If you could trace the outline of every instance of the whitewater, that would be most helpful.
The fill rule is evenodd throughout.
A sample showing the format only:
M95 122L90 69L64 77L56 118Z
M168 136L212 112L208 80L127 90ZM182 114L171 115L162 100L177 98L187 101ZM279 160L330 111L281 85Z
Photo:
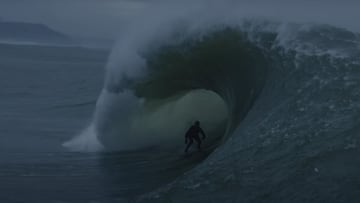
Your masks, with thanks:
M357 32L327 23L301 21L290 15L285 21L281 15L269 18L266 12L258 11L253 13L237 4L232 1L222 4L212 2L205 6L201 3L156 5L135 19L124 30L110 54L98 51L70 48L54 48L50 51L37 47L25 48L36 51L25 51L23 61L10 62L18 57L9 51L3 53L2 67L8 67L2 81L8 81L8 74L31 67L29 74L41 78L50 75L49 66L56 70L59 77L63 74L65 79L60 82L35 85L26 91L25 101L37 101L29 104L35 113L41 109L39 129L53 129L61 123L65 125L27 138L31 142L37 143L38 150L52 142L64 147L55 152L49 147L42 153L15 153L4 150L0 164L0 187L4 192L0 198L8 202L30 201L57 202L277 202L360 202L360 177L359 138L360 98L360 36ZM204 140L204 153L194 152L190 158L183 158L184 134L189 126L198 119L210 139ZM5 98L12 98L15 90L22 90L22 86L3 85ZM57 135L54 141L31 141L44 139L49 134ZM58 95L57 99L41 96L55 91ZM2 106L10 106L8 115L17 115L11 112L11 103L4 100ZM28 191L23 199L14 195L20 191ZM37 199L34 195L45 191L47 195ZM70 134L76 137L64 139L61 134ZM34 62L33 54L39 52L38 61ZM16 189L14 183L24 184L23 188ZM0 131L6 135L13 127ZM14 70L7 64L17 64ZM47 109L39 105L51 104ZM11 50L7 44L2 50ZM37 184L30 191L34 180ZM51 124L54 114L57 119ZM26 81L25 76L19 83ZM105 66L105 73L100 67ZM74 73L68 76L67 71Z

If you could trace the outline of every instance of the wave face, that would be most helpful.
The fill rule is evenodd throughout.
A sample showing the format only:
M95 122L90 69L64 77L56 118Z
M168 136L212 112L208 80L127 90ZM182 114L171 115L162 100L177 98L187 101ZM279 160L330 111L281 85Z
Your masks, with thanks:
M113 79L114 72L108 77L106 88L102 94L106 101L100 101L100 110L105 106L112 111L98 114L109 121L103 123L103 118L97 124L100 135L99 139L107 148L124 149L143 147L148 147L164 140L163 133L172 134L174 143L179 143L179 138L183 139L183 135L189 125L195 120L208 120L204 124L207 129L216 126L213 130L219 129L224 124L224 120L228 121L226 132L216 136L226 137L231 134L249 110L259 94L266 80L268 62L264 51L250 42L246 33L231 27L227 28L221 28L204 35L183 39L173 44L168 44L158 47L154 47L141 53L137 57L141 58L142 66L146 66L146 75L134 79L126 73L121 73L121 80ZM137 123L138 117L147 117L154 112L165 111L157 117L165 119L172 115L179 115L177 108L183 110L190 109L189 116L166 125L171 125L165 129L159 130L159 135L149 138L149 130L140 134L132 126L144 128L144 123ZM208 99L203 99L201 106L209 106L203 112L199 111L195 101L198 96L197 91L206 92ZM161 110L175 100L177 104L172 112ZM192 102L185 105L180 102L187 97L191 97ZM118 141L114 143L119 137L119 133L127 134ZM151 126L157 121L147 119ZM216 101L216 96L210 97L211 93L221 98ZM169 133L169 128L179 130ZM203 98L207 96L202 94ZM226 108L222 108L225 104Z
M210 194L214 202L228 196L241 202L284 201L328 201L332 200L347 201L359 199L356 189L359 181L357 172L360 167L360 160L355 158L358 153L360 108L359 104L360 96L359 84L360 72L360 37L356 33L326 25L312 24L286 24L255 20L228 20L200 19L196 21L176 16L176 20L162 21L144 27L151 30L135 30L119 41L110 58L107 68L105 85L98 101L92 126L93 133L106 149L131 150L161 145L176 146L183 138L183 133L192 121L205 118L204 128L212 130L219 146L214 153L190 172L165 187L143 196L138 201L167 202L192 202L195 195L198 202L207 200ZM75 140L67 145L80 147ZM203 111L198 111L199 106L206 106ZM187 109L186 116L179 116Z

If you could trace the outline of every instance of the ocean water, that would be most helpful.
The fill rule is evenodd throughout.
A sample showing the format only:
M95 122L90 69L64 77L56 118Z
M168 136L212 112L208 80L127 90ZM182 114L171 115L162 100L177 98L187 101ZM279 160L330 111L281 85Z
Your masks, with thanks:
M0 132L0 200L6 202L356 202L360 200L359 149L360 93L359 89L360 67L360 35L346 29L320 24L300 24L238 19L234 15L232 20L196 19L175 15L167 22L149 21L146 27L137 27L125 33L113 50L105 51L71 47L48 47L9 45L0 45L0 78L1 113ZM203 152L192 151L191 156L183 157L184 133L194 120L199 120L209 138L205 140Z

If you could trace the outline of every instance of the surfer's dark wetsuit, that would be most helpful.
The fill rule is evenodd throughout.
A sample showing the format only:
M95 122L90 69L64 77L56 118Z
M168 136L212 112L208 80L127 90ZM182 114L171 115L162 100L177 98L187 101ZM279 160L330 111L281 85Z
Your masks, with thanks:
M206 137L205 133L204 132L200 127L200 122L198 121L196 121L189 129L186 133L185 136L185 144L187 144L185 151L185 153L187 153L194 140L197 142L198 146L198 150L201 151L201 140L199 136L200 132L202 135L202 139L205 139Z

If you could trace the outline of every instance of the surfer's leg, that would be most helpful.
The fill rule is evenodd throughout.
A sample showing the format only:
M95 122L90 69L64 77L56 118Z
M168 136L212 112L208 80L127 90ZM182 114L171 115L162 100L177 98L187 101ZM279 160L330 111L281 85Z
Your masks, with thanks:
M189 138L188 142L189 141L186 147L185 152L186 154L188 151L188 150L192 144L193 143L193 139L192 138Z
M195 139L197 143L198 147L198 150L201 151L201 139L198 137L195 138Z

